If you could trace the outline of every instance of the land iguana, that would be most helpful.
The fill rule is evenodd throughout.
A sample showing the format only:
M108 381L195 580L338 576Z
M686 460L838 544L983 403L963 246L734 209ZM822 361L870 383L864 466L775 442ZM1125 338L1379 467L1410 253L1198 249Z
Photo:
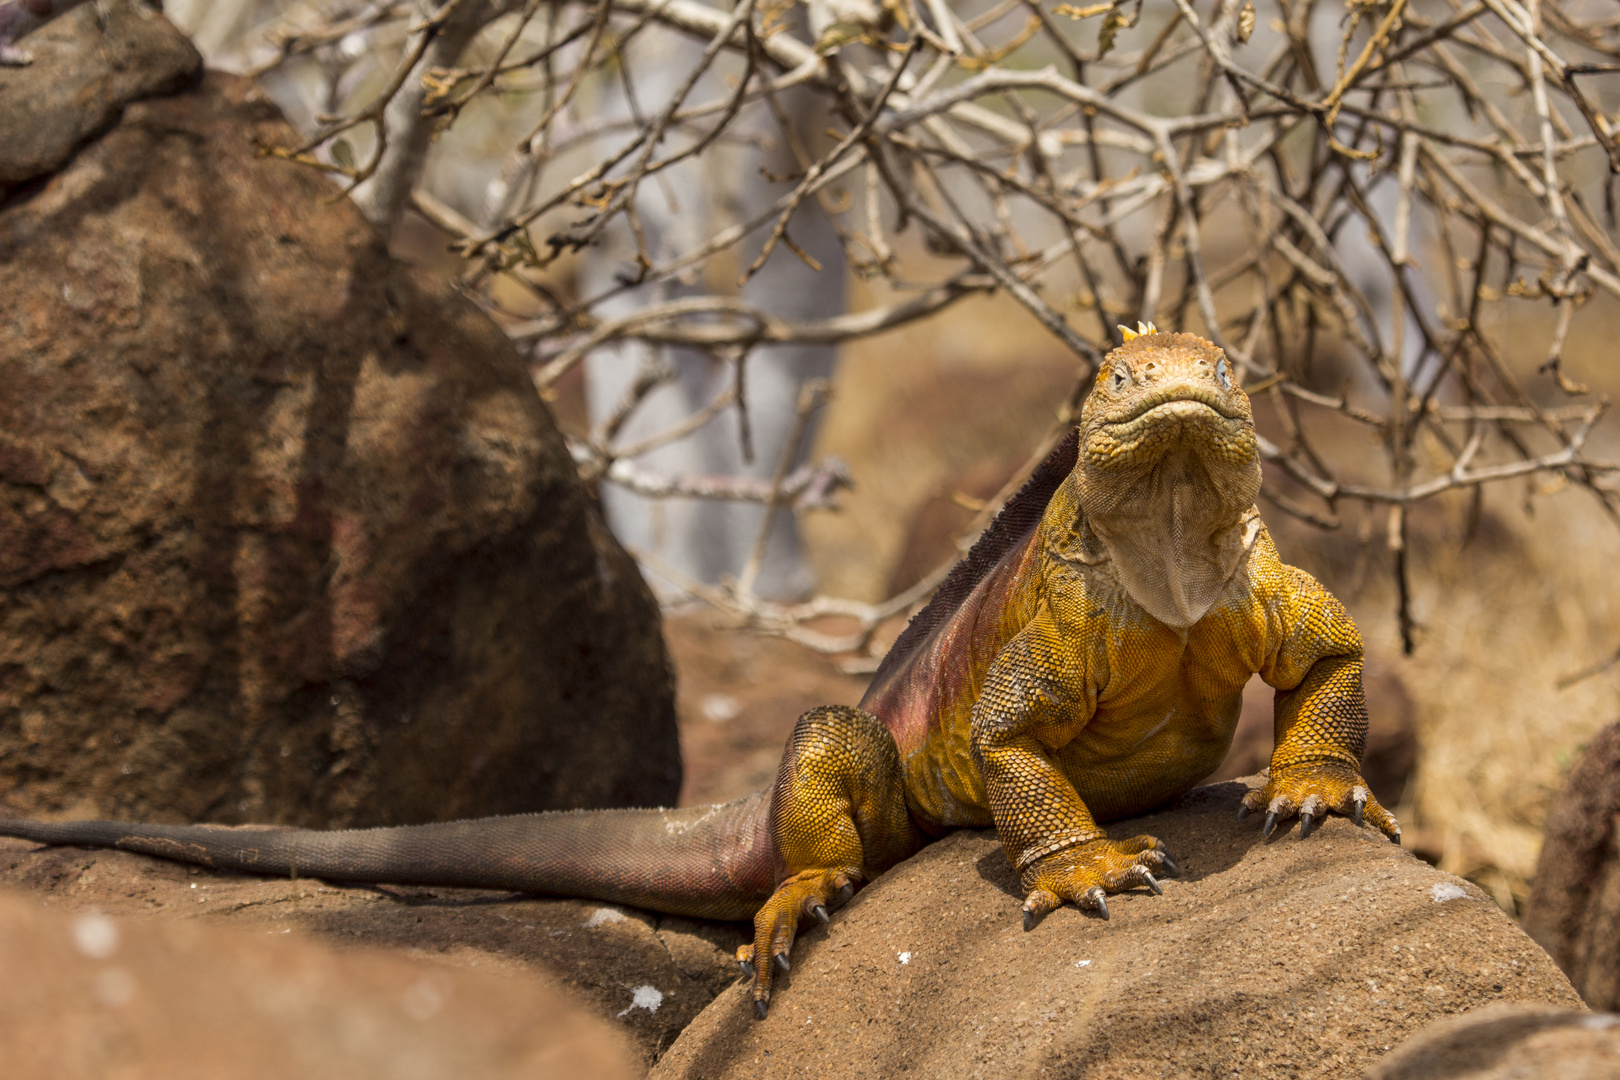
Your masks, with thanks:
M1107 894L1140 887L1161 893L1158 875L1178 872L1163 844L1150 835L1111 840L1098 823L1140 814L1189 790L1219 765L1230 746L1245 684L1255 672L1275 690L1275 744L1266 785L1245 795L1238 818L1264 809L1263 836L1298 814L1301 839L1329 812L1364 819L1398 842L1399 824L1374 798L1358 769L1367 731L1360 635L1345 608L1309 575L1282 562L1254 505L1262 477L1251 408L1221 349L1195 335L1161 333L1141 324L1102 364L1078 425L1008 504L887 653L859 707L819 707L798 719L772 788L722 806L543 813L411 826L341 831L93 822L0 821L0 834L48 844L105 846L224 869L356 881L483 887L600 899L684 916L754 920L754 942L738 950L759 1017L766 1015L774 965L785 972L798 928L848 900L856 889L956 827L994 827L1025 891L1024 927L1068 901L1107 917Z

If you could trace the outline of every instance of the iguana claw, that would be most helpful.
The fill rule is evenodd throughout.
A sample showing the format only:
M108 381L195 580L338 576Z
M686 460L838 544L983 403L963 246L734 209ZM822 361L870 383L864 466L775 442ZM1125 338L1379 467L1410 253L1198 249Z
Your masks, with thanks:
M1250 808L1245 804L1240 803L1236 817L1237 822L1242 822L1250 816L1251 812Z
M1164 892L1154 871L1175 875L1178 871L1158 840L1147 835L1117 841L1102 837L1078 843L1038 858L1022 870L1021 879L1027 894L1023 907L1026 930L1033 927L1040 917L1069 901L1106 919L1110 916L1106 895L1142 886L1157 894Z
M750 979L757 1013L761 1016L770 995L774 975L791 973L789 954L801 922L813 917L822 925L831 921L827 903L834 897L854 891L853 874L845 870L817 870L803 872L784 881L756 915L754 942L738 948L737 959Z
M1243 797L1243 809L1252 812L1264 807L1266 812L1261 839L1269 838L1279 823L1298 814L1301 821L1300 838L1308 837L1330 813L1346 815L1357 825L1370 824L1398 843L1400 834L1398 822L1372 795L1365 781L1351 765L1335 760L1320 760L1273 768L1265 786L1251 790Z
M754 1009L757 1019L762 1020L766 1019L768 1014L768 1009L767 1002L762 999L754 999Z

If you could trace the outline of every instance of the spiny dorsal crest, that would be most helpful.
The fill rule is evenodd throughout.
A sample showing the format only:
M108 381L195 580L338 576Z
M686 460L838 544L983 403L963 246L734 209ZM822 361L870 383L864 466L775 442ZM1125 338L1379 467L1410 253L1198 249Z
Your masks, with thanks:
M1124 342L1129 342L1138 337L1159 332L1152 322L1143 322L1139 321L1135 332L1122 324L1117 326Z

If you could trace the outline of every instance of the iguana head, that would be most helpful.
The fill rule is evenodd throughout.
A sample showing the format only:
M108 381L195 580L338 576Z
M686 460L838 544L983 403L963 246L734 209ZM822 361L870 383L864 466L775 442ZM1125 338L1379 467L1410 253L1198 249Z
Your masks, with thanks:
M1106 356L1082 412L1076 479L1081 504L1090 529L1105 542L1127 589L1148 611L1169 624L1189 625L1203 614L1232 573L1252 537L1243 529L1260 487L1261 471L1251 407L1222 349L1195 335L1159 332L1147 325Z
M1167 465L1177 466L1184 480L1208 487L1210 496L1231 508L1234 519L1249 509L1259 488L1260 470L1251 405L1222 350L1197 335L1159 332L1147 326L1106 356L1082 411L1080 461L1084 489L1093 489L1099 511ZM1185 476L1189 468L1206 475Z

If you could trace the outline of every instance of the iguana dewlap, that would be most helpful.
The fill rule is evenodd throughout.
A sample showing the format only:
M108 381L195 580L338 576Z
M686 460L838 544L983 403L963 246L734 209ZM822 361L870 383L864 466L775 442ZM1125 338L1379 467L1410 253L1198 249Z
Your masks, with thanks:
M790 946L804 918L821 918L871 879L952 827L994 825L1026 892L1025 926L1067 900L1107 915L1106 894L1141 886L1160 891L1155 875L1176 870L1156 838L1109 839L1098 823L1142 813L1190 789L1218 766L1230 746L1245 684L1255 672L1276 689L1274 749L1267 786L1246 796L1242 813L1266 809L1265 832L1298 813L1303 838L1328 811L1367 819L1396 840L1399 826L1371 795L1358 770L1367 730L1360 637L1346 610L1310 576L1281 562L1254 506L1261 476L1251 409L1221 350L1194 335L1146 332L1108 355L1074 432L1013 499L887 655L859 707L817 708L798 720L772 789L721 807L535 814L418 826L336 832L94 822L0 822L0 833L46 843L109 846L227 869L364 881L493 887L609 900L676 914L755 920L755 942L739 952L762 1017L775 965L787 971Z

